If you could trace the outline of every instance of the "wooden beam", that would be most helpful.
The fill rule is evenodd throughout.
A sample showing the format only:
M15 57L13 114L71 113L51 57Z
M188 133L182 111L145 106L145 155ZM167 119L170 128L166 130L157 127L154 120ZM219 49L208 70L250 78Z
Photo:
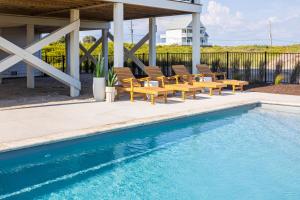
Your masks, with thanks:
M59 29L51 34L47 35L46 37L39 41L24 49L28 52L32 54L36 53L37 52L43 48L43 47L48 45L49 44L58 40L62 37L69 33L80 26L80 22L79 20L72 23L67 26L60 29ZM0 72L2 72L21 61L23 59L15 55L12 55L1 61L0 66Z
M0 14L0 22L3 23L10 23L24 25L28 24L42 26L58 27L62 27L67 25L70 24L69 19L60 18L46 17L28 16L18 15L14 15ZM108 22L96 21L86 20L82 20L80 24L80 28L87 29L109 29L110 27L110 23Z
M130 51L130 53L133 54L149 40L149 33L148 33L133 47Z
M91 9L104 7L112 5L112 3L103 3L101 4L92 5L88 6L78 7L72 8L72 9L85 10ZM50 15L57 14L65 12L67 12L71 9L69 7L68 9L63 9L49 12L45 13L38 13L44 16Z
M145 65L133 54L125 47L123 47L124 49L125 57L127 58L131 58L136 65L137 63L137 65L140 69L144 70ZM113 41L114 41L114 37L109 31L108 35L109 39Z
M148 7L163 9L178 11L184 12L195 13L201 13L202 9L202 5L200 4L195 4L184 2L177 1L163 0L118 0L103 0L101 1L110 2L118 2L126 4L143 6Z
M103 42L103 37L102 37L98 39L88 51L84 46L80 44L80 49L84 52L84 56L81 57L80 62L80 63L84 62L87 58L90 58L95 65L97 62L95 58L91 55L94 50Z
M21 48L5 39L1 37L0 38L0 49L1 49L6 52L11 54L15 54L17 58L19 58L29 64L33 66L43 72L63 83L76 88L79 90L81 88L81 84L78 80L71 77L50 65L39 58L33 55L29 52ZM1 68L3 65L3 60L0 64Z
M91 60L96 66L97 62L96 58L94 58L84 46L80 43L79 45L81 50L83 51L84 55L84 56L80 58L80 63L81 63L88 59L92 59Z

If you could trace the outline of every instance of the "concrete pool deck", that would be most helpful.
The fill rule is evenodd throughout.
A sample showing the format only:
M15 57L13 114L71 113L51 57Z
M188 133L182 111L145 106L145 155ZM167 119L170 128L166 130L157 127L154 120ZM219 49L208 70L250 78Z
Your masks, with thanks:
M3 108L0 109L0 152L3 152L36 145L49 143L68 139L81 137L111 130L155 122L173 118L214 111L248 104L259 103L267 103L300 106L300 96L281 95L249 92L233 94L226 92L221 96L209 96L205 94L198 94L196 100L189 99L184 102L179 98L170 98L169 104L158 103L154 106L147 102L138 100L132 103L127 100L113 103L97 102L92 102L91 100L63 102L64 103L57 102Z

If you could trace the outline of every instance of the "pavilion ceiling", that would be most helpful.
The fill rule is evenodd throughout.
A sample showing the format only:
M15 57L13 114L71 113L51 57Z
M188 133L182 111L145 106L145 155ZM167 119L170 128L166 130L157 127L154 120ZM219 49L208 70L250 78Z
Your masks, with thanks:
M81 19L87 20L108 21L113 21L113 4L111 3L99 0L0 0L0 13L6 14L19 15L39 16L54 17L58 17L69 18L69 9L80 9ZM125 4L125 8L124 15L125 19L135 19L153 17L168 16L184 14L188 14L187 13L179 11L165 9L161 9L149 7L134 5Z

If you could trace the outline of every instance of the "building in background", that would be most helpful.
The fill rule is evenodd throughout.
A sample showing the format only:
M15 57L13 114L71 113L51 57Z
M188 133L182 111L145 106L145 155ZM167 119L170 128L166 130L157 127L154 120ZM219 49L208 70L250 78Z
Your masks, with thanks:
M176 45L191 46L193 41L192 40L193 35L192 26L192 22L185 20L179 20L177 21L173 23L175 24L171 24L165 34L161 34L160 37L162 46L163 45ZM201 21L201 25L200 36L201 46L208 46L208 40L209 36L204 25L203 25Z

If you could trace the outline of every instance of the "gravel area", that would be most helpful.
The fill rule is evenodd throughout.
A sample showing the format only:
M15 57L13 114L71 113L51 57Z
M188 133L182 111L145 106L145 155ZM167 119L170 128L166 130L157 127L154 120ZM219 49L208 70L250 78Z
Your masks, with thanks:
M257 92L268 93L279 94L296 95L300 96L300 85L286 84L280 84L282 85L277 85L259 86L252 86L252 88L247 91Z
M61 83L50 77L36 77L36 89L28 89L26 86L26 78L4 79L2 84L0 86L0 108L3 107L17 106L35 104L44 103L48 103L60 101L60 102L69 101L80 101L91 100L92 96L92 75L88 74L82 74L81 77L82 85L81 96L76 98L71 98L69 95L69 87Z

